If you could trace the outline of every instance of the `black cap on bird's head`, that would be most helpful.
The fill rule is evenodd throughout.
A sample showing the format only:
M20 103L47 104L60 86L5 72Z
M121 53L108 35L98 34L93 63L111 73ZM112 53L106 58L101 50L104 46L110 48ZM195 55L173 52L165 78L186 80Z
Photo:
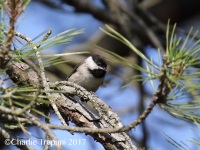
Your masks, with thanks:
M106 69L107 65L106 61L103 59L98 55L93 55L91 56L93 60L98 66Z
M85 88L86 90L95 92L103 82L105 76L107 71L107 65L105 60L98 55L91 55L83 61L78 64L70 74L67 78L68 81L73 82Z
M107 67L106 61L103 59L98 55L93 55L89 57L85 60L85 64L86 64L89 71L94 77L99 78L103 78L105 75L107 71L106 69Z

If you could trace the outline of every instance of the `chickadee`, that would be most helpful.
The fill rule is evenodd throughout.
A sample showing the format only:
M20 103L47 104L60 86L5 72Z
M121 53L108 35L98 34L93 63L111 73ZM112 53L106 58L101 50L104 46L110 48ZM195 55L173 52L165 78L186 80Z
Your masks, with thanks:
M90 56L84 61L78 64L75 68L69 75L67 78L67 81L75 83L85 88L87 91L96 92L103 82L105 75L107 71L106 69L107 65L105 60L103 59L98 55L94 55ZM82 101L81 103L79 102L86 111L90 113L88 114L92 114L93 119L98 120L98 114L94 108L93 107L91 103ZM74 99L76 99L77 100L75 96Z
M94 55L90 56L84 61L78 64L75 68L69 75L67 78L67 81L75 83L83 87L88 91L96 92L99 87L100 87L103 82L105 75L107 71L106 69L107 65L105 60L103 59L98 55Z

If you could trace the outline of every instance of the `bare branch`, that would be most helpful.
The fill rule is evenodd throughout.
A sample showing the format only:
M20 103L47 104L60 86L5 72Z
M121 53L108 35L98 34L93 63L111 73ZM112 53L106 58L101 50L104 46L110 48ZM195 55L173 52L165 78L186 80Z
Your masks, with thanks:
M55 135L47 125L46 127L46 124L41 122L38 118L28 112L24 112L26 113L22 114L23 117L28 119L30 123L35 125L45 131L53 141L57 141L57 139ZM12 115L16 115L12 110L7 108L3 106L0 106L0 112L3 113L9 114ZM62 150L61 146L59 145L55 145L56 149L61 150ZM15 116L14 118L16 119Z
M90 1L86 0L76 1L78 0L64 0L65 3L71 6L74 6L76 12L83 12L91 14L91 15L99 20L100 20L107 23L112 23L117 25L118 23L118 21L110 14L112 14L109 10L97 7L97 6Z
M15 137L11 136L8 132L7 130L6 132L6 128L5 130L0 124L0 133L4 138L5 139L4 142L6 145L10 145L10 143L13 139L15 141L19 140L20 142L20 139L18 139ZM21 149L26 150L34 150L32 148L27 145L18 144L17 141L15 145L15 146Z
M82 108L82 106L78 105L78 103L73 101L62 94L54 93L52 93L49 91L45 93L49 95L49 99L56 104L59 110L63 117L66 121L71 121L77 125L77 126L88 127L92 128L93 127L99 128L114 127L118 127L122 126L122 125L116 113L113 112L111 108L104 103L99 99L94 96L91 97L95 100L100 100L99 104L102 104L100 108L102 113L101 116L103 117L99 120L95 121L90 116L87 111ZM8 64L9 66L9 71L7 71L7 72L9 76L13 76L15 77L13 81L17 82L15 83L20 83L24 85L27 85L35 87L39 84L40 80L40 74L37 74L34 69L33 71L31 68L27 63L23 62L17 62L17 63L13 60ZM136 148L132 143L130 139L127 134L124 132L122 133L115 133L111 134L111 135L106 133L98 134L90 134L94 139L100 142L105 148L112 149L120 149L118 148L127 149L136 149ZM42 128L39 123L35 122L31 121L31 122L37 125L37 126L43 129L46 133L49 129L49 127L48 126L48 130L42 126ZM4 112L2 113L7 113L7 111L2 109L4 109L5 108L0 107L0 111ZM104 116L105 112L108 116L109 117ZM80 94L84 95L79 90L79 94ZM51 84L49 81L47 84ZM53 89L52 92L56 92ZM21 109L17 110L21 112ZM31 117L31 114L28 115ZM16 114L14 115L18 115L20 114ZM97 108L97 106L94 107ZM84 115L87 114L87 116ZM105 108L107 109L102 109ZM28 112L23 112L26 113Z
M41 41L39 45L35 46L31 39L25 35L20 33L15 32L15 35L25 40L31 45L32 45L34 50L35 50L36 55L38 59L40 70L41 80L43 81L41 81L43 86L45 90L50 90L49 85L47 83L47 79L45 75L45 72L42 60L40 54L38 50L38 47L40 47L41 43L47 39L50 35L51 34L51 30L48 30L47 34L44 37ZM57 107L56 106L52 100L51 103L52 107L54 110L54 111L63 125L67 125L66 123L59 112ZM50 97L52 96L48 94L50 93L46 93L48 97L49 95ZM51 100L51 98L49 99Z
M140 123L145 120L145 119L150 113L154 107L157 103L162 101L164 100L166 95L163 95L164 91L166 87L165 79L166 77L165 70L163 70L163 76L161 77L159 86L157 91L153 97L151 102L147 108L145 110L141 116L135 121L129 125L128 126L124 126L118 125L120 126L115 125L114 128L95 129L89 128L84 128L70 127L66 127L53 125L49 125L51 128L65 130L69 130L74 132L78 132L97 133L108 133L123 132L128 131L134 128ZM102 105L98 103L98 98L94 100L97 106L96 110L100 113L103 113L103 117L107 117L108 118L103 118L107 121L107 119L111 119L113 118L109 118L111 116L109 116L102 110L97 107L99 107ZM83 94L77 94L77 92L75 91L82 89L78 85L74 85L70 83L67 84L76 87L76 90L74 90L74 95L75 93L80 96ZM86 97L88 98L84 97L84 98L90 101L93 101L93 98L90 96ZM81 91L85 94L82 95L86 96L90 94L89 91L87 94L87 91ZM109 124L112 126L114 124L110 123L113 120L109 120ZM109 113L109 111L107 111L107 108L101 107ZM73 92L70 93L73 94Z

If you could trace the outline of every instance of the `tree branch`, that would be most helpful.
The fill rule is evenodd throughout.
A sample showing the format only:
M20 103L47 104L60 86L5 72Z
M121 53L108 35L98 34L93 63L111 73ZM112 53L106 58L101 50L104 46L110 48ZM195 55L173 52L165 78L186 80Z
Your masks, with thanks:
M101 118L100 120L94 120L91 116L81 105L76 102L73 101L62 94L56 93L51 93L51 91L48 91L44 93L48 95L49 99L57 105L59 111L62 115L66 122L67 121L71 121L77 125L77 126L93 128L97 128L118 127L122 126L122 124L119 119L116 113L114 113L110 107L106 105L103 101L97 98L94 97L97 97L90 93L91 96L93 100L93 103L98 100L100 105L99 105L94 107L96 108L100 106L101 110L102 113L100 114ZM15 77L13 78L12 78L15 83L21 85L32 86L36 88L39 84L40 80L40 75L33 70L31 66L29 66L26 62L18 61L16 63L15 59L11 59L11 60L8 64L9 68L7 72L10 77ZM112 133L114 134L102 133L90 134L93 138L99 142L107 149L136 149L136 147L132 144L131 140L125 132L121 133ZM40 127L46 132L47 132L47 128L44 128L38 121L34 122L34 120L37 119L33 116L31 114L27 114L27 112L23 112L27 115L28 119L35 118L35 119L31 121L33 123ZM75 90L79 92L75 94L85 97L84 96L85 93L84 93L78 90ZM1 106L0 109L3 113L8 113L5 111L1 110L2 108ZM11 114L20 115L17 113L13 113ZM105 114L109 116L104 116L105 112L108 112ZM63 85L59 87L62 89ZM51 84L51 82L50 82L46 84ZM52 92L57 92L53 90L52 90ZM21 112L21 109L17 110ZM68 90L64 92L69 92ZM50 137L53 138L53 135ZM84 115L87 114L86 116Z

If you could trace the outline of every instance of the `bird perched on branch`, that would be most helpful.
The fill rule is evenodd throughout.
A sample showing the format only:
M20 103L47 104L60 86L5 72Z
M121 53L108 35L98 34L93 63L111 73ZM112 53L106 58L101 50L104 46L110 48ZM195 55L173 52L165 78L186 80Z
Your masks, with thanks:
M90 56L82 62L79 63L69 75L67 78L67 81L75 83L83 87L88 91L96 92L103 82L105 75L107 71L106 69L107 67L106 61L103 59L98 55L93 55L91 56Z
M75 83L81 86L87 90L87 91L96 92L98 89L102 84L107 71L106 68L107 68L107 64L105 60L103 59L98 55L93 55L91 56L90 56L83 61L79 63L69 75L67 78L67 81ZM91 114L92 113L94 118L97 119L98 114L91 104L92 103L86 102L85 102L82 100L80 104ZM75 97L74 99L76 99Z

